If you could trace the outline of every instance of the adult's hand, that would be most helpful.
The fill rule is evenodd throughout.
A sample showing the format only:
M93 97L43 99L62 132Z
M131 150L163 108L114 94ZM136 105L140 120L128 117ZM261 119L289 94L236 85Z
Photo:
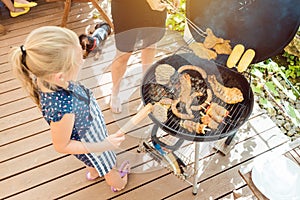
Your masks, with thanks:
M180 0L169 0L172 1L174 6L177 8L180 6Z
M147 2L150 6L152 10L162 11L169 5L166 3L162 3L161 0L146 0Z
M154 10L163 11L165 8L169 6L170 7L169 3L165 2L167 1L159 0L147 0L147 1L153 11ZM172 7L178 8L180 4L180 0L168 0L172 4L171 8Z

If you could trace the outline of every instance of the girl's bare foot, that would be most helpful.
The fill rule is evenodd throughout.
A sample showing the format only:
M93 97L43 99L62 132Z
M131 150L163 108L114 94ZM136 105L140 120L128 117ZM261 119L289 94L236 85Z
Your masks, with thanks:
M99 175L96 169L92 167L86 167L87 169L86 175L86 179L90 181L94 180L99 177Z
M128 175L130 172L130 166L129 161L124 161L121 165L119 169L119 171L121 178L127 182L128 176ZM126 184L123 188L117 188L111 187L111 189L113 192L117 192L125 188Z

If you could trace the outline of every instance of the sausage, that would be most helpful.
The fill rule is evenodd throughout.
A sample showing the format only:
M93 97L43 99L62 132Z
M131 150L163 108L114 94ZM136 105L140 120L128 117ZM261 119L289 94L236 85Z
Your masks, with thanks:
M185 65L183 66L182 66L177 70L179 74L180 73L183 72L185 70L194 70L200 73L203 79L206 79L207 77L207 75L205 71L199 67L197 66L189 65Z
M194 115L186 114L179 112L177 108L177 105L180 101L180 99L176 99L178 100L173 100L173 102L171 106L172 111L174 115L175 115L179 118L184 119L193 119L194 117Z
M212 98L212 93L210 89L207 89L207 98L204 103L200 104L202 105L191 106L191 110L197 111L205 108L205 106L211 102Z

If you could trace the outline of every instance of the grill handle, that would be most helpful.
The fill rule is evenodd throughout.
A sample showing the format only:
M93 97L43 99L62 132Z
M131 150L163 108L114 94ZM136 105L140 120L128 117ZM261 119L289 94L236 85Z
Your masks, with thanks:
M174 151L178 149L180 147L184 141L184 139L179 138L175 144L173 145L168 145L158 139L156 134L157 134L158 129L158 125L156 124L154 124L151 134L152 143L153 142L158 144L162 147L164 147L170 150Z

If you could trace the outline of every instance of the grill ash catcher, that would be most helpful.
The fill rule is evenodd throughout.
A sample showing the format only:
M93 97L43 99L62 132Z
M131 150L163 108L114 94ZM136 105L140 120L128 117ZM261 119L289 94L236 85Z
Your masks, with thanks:
M181 126L182 120L168 108L167 119L163 122L151 113L148 115L154 124L151 134L151 142L142 141L139 147L139 151L146 151L163 166L169 169L177 176L193 185L193 194L196 195L198 191L200 148L200 143L215 141L224 147L228 147L240 127L248 120L254 105L254 96L250 86L251 80L251 74L246 78L247 73L240 73L234 68L229 68L225 65L229 55L218 55L215 60L207 60L195 55L188 45L193 42L203 42L206 28L212 29L215 35L230 41L231 48L238 44L243 44L246 49L254 49L256 53L251 63L259 62L278 54L292 39L298 29L300 23L299 4L296 0L280 0L275 2L271 0L259 1L251 0L241 1L229 0L225 2L221 0L189 0L187 4L187 15L186 20L193 38L187 42L187 46L183 46L171 55L160 60L148 68L142 80L141 95L144 105L153 104L166 97L176 101L178 97L178 92L182 89L179 83L179 78L182 74L178 74L177 70L186 65L190 65L198 67L205 71L207 78L195 70L188 69L183 71L191 77L192 92L200 92L204 95L195 98L190 106L196 106L204 103L209 96L209 90L213 91L210 102L216 103L226 109L229 113L215 129L209 128L203 133L197 133ZM236 103L227 103L217 96L208 77L214 77L217 82L228 88L237 88L242 94L243 100ZM167 84L159 84L156 78L155 71L158 65L167 64L175 68L175 73ZM201 122L204 110L193 110L191 119L194 123ZM280 26L279 33L273 38L274 28ZM270 10L269 14L257 11L262 9ZM266 26L260 25L263 19L268 22ZM177 106L179 110L184 106L179 102ZM161 136L157 136L158 132L162 132ZM168 137L174 140L169 142Z

